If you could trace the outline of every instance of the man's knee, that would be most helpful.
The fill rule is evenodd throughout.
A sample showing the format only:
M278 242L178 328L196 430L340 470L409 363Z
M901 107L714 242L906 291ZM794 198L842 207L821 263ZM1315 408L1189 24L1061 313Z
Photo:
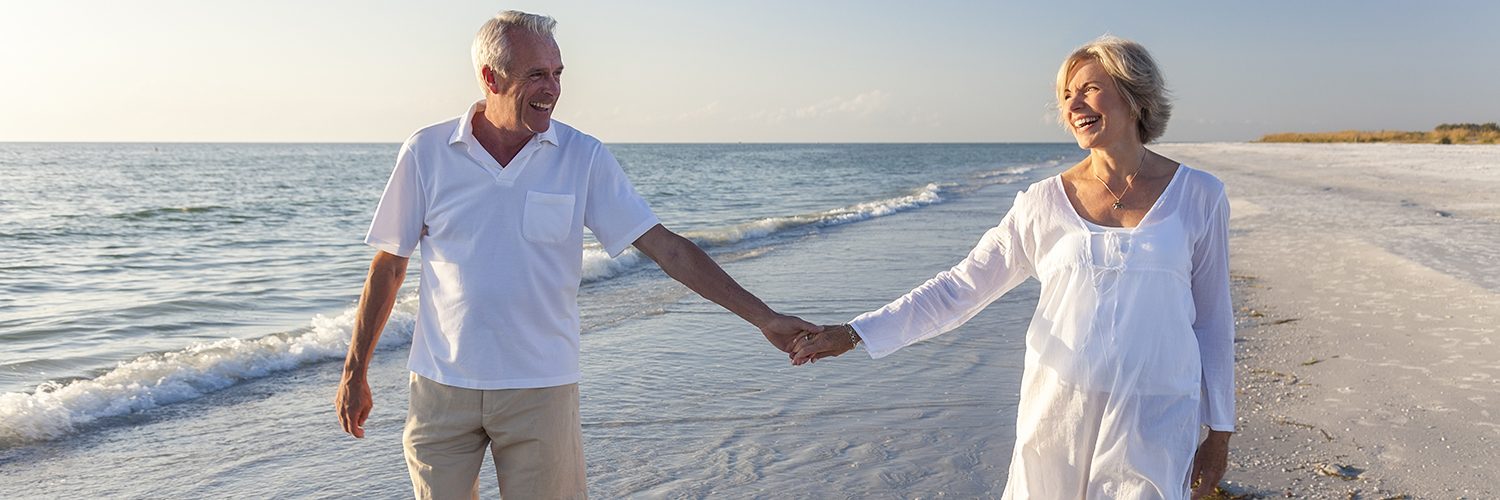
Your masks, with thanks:
M502 497L561 499L586 498L585 467L578 404L577 383L564 386L516 390L507 394L505 399L496 399L496 408L507 408L508 412L486 413L486 429L492 438L491 445Z
M479 391L445 386L413 373L410 385L411 401L403 437L403 446L415 496L419 499L460 499L477 498L477 482L489 439L483 429Z

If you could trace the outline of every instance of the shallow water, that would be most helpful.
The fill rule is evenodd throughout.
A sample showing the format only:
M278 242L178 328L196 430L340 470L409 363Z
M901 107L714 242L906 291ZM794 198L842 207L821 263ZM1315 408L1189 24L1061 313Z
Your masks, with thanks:
M45 497L219 497L289 498L400 497L410 494L399 442L405 407L405 352L415 303L399 305L370 373L378 404L362 441L340 433L330 404L370 248L359 243L394 156L395 145L0 144L0 250L17 257L0 266L0 390L0 483ZM650 261L628 254L612 261L595 252L585 256L582 407L592 496L631 497L802 496L880 498L944 491L962 498L997 496L1008 460L1024 330L1037 294L1034 284L1023 285L959 330L875 362L858 352L795 369L747 324L668 279ZM821 322L841 322L879 306L956 262L1007 209L1016 190L1083 156L1072 145L616 145L610 147L667 226L700 242L740 282L779 310ZM494 481L480 481L492 498Z

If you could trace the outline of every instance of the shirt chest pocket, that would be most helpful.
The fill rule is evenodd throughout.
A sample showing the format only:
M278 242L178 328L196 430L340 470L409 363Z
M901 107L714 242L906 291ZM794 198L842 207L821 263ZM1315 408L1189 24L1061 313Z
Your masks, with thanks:
M522 230L525 239L535 243L561 243L568 239L572 226L575 195L556 194L528 191L523 217Z

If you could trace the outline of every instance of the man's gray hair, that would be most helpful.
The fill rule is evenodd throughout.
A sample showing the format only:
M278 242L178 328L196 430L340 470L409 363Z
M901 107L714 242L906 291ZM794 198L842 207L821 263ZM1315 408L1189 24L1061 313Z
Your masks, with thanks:
M1055 88L1059 107L1059 121L1063 121L1067 104L1063 101L1069 78L1080 63L1090 60L1096 61L1109 74L1135 116L1140 141L1144 144L1152 142L1164 133L1171 114L1172 106L1162 73L1148 51L1140 44L1134 41L1109 35L1105 35L1077 49L1065 59L1059 71ZM1063 123L1064 127L1071 130L1071 124Z
M484 24L476 35L471 48L472 59L480 85L487 90L484 74L484 68L489 67L500 77L507 77L507 68L510 61L510 49L506 34L512 30L520 30L551 38L557 21L549 16L533 14L512 10L501 12Z

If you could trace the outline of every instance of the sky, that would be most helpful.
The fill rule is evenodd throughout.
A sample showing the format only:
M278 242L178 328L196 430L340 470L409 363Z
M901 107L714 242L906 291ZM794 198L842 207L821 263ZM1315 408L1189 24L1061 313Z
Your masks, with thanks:
M1350 130L1429 130L1441 123L1500 121L1500 29L1500 1L1031 2L949 1L479 1L56 1L0 0L0 141L157 142L400 142L418 128L460 115L481 95L468 52L478 26L502 9L548 14L559 20L556 36L566 66L561 99L553 117L607 142L1071 142L1054 118L1052 85L1058 66L1071 50L1105 33L1136 40L1153 52L1174 96L1174 115L1162 141L1246 141L1270 133Z

